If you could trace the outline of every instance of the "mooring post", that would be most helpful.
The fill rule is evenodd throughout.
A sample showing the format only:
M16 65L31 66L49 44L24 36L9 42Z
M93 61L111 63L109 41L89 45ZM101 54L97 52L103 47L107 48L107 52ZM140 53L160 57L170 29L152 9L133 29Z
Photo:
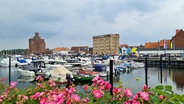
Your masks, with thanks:
M9 86L11 82L11 56L9 56Z
M162 55L160 55L160 70L161 82L162 84Z
M109 72L107 70L107 82L109 79Z
M113 60L110 60L110 83L112 87L111 86L110 92L113 97L113 91L112 93L113 89Z
M66 88L69 88L71 80L71 78L70 74L66 73L66 75L67 83Z
M169 69L171 64L170 58L170 54L169 56Z
M145 59L145 83L148 87L148 78L147 73L148 75L147 70L147 66L148 68L147 61L147 56Z

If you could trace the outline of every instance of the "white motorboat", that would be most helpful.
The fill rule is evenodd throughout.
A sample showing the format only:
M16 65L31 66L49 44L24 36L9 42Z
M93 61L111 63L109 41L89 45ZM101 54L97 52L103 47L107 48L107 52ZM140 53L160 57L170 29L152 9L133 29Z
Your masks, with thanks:
M29 76L30 77L34 77L35 76L35 72L33 71L26 70L20 69L17 70L18 74L22 77L26 77Z
M0 66L7 67L9 66L9 59L12 59L10 60L11 62L11 66L16 66L14 65L18 62L12 58L6 57L8 58L4 58L0 60Z

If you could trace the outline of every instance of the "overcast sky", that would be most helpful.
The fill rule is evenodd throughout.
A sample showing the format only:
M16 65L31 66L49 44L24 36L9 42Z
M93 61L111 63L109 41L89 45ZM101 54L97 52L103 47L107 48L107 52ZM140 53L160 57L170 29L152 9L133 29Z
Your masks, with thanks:
M92 37L94 36L112 33L116 33L120 34L120 44L138 45L143 44L143 46L145 42L156 41L163 39L168 39L172 38L175 34L175 29L184 29L184 0L0 0L0 50L7 49L24 49L28 48L28 39L33 37L35 32L39 32L41 38L45 39L47 49L48 48L62 47L81 46L92 46Z

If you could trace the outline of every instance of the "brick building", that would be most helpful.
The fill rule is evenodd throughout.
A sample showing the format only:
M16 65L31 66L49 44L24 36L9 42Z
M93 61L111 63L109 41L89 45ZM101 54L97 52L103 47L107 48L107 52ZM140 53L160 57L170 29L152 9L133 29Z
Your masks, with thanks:
M120 38L119 34L107 34L105 35L93 36L93 54L101 55L106 54L111 54L111 55L119 53L119 38Z
M162 40L161 40L157 42L149 42L145 43L145 47L144 48L156 49L160 48L161 49L166 49L164 48L171 49L184 49L184 31L182 29L178 30L180 29L176 29L176 34L171 38L173 39L164 40L166 39Z
M85 52L83 53L88 53L89 51L89 47L87 46L73 46L73 48L72 46L70 50L78 53Z
M181 28L180 31L178 28L176 31L176 35L172 37L171 42L171 48L174 49L184 49L184 32Z
M41 39L38 32L35 32L35 36L32 37L34 38L30 38L29 41L29 53L32 54L44 54L46 50L46 45L44 41L44 39Z

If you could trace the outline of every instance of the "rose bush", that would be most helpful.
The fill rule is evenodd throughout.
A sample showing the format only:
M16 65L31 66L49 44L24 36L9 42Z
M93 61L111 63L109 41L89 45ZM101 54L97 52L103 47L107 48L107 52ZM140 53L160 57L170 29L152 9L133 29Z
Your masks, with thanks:
M15 87L17 83L15 82L11 82L11 84L7 86L4 84L5 78L1 78L0 83L0 104L53 104L111 104L163 104L180 104L184 103L184 95L175 94L172 90L171 86L164 85L166 86L160 85L156 86L155 88L151 88L145 85L143 87L141 91L136 93L135 95L132 94L131 89L127 88L121 88L121 86L115 87L112 89L112 93L110 93L110 90L112 86L101 78L99 77L95 77L92 81L92 85L83 85L83 88L84 92L80 92L76 90L75 85L72 85L67 88L59 88L54 81L50 80L48 81L44 81L42 77L39 75L36 79L37 81L35 85L36 86L31 86L26 89L22 90Z

